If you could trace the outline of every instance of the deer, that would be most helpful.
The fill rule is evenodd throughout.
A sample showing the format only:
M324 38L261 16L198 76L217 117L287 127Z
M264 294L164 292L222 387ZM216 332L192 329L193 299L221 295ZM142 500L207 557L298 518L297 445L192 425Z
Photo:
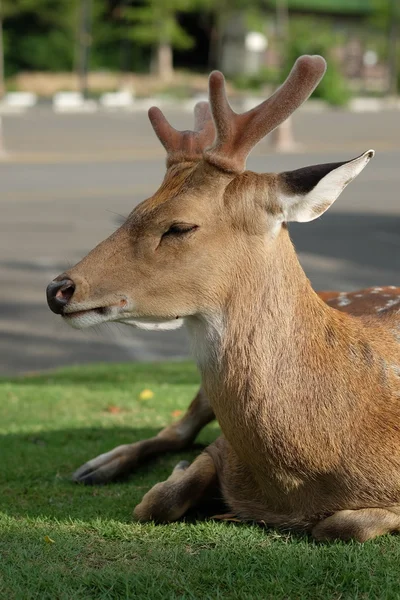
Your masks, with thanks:
M311 94L325 73L326 63L322 56L299 56L285 82L264 102L244 114L235 113L228 102L223 74L215 70L209 77L209 102L196 105L194 131L177 131L157 107L150 108L149 119L168 156L165 178L156 193L135 207L124 223L77 264L54 279L47 288L48 307L75 328L82 329L105 322L116 322L149 329L171 329L186 324L201 377L201 388L184 417L149 440L125 445L92 459L74 473L75 482L104 483L133 470L141 461L158 453L188 447L204 425L216 417L222 434L191 463L179 462L167 480L152 487L133 511L137 521L173 522L211 495L221 497L229 510L244 522L263 521L267 526L310 534L316 541L355 540L362 542L400 529L400 287L371 288L350 293L315 292L301 266L288 232L290 222L306 223L323 215L346 187L363 169L374 155L373 149L344 162L315 165L281 173L256 173L246 169L246 160L253 147L292 114Z

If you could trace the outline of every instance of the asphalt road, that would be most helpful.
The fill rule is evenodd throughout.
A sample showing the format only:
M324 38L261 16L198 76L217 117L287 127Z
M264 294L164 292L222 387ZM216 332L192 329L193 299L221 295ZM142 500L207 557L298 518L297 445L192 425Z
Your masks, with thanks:
M104 325L95 330L76 331L69 328L46 307L45 287L51 279L88 252L97 243L110 234L135 205L154 191L164 173L164 152L151 130L145 113L56 116L46 110L38 109L26 115L3 117L4 140L10 156L0 164L0 372L4 374L46 369L63 365L99 361L151 360L187 356L188 346L185 331L165 333L143 332L119 325ZM248 166L259 171L280 171L312 164L350 158L371 147L377 149L377 156L324 217L311 223L291 227L292 234L303 264L315 288L347 290L375 285L400 285L400 112L353 114L340 111L317 112L301 111L294 120L296 139L302 143L301 151L288 155L275 155L265 141L259 145ZM171 111L172 121L183 128L191 126L189 115Z

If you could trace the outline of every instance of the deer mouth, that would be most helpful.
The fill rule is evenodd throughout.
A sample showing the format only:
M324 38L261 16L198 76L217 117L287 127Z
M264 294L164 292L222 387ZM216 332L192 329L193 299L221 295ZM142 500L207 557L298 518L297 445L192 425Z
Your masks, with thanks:
M132 326L136 328L154 331L159 330L157 331L176 329L182 326L184 319L178 316L172 317L153 317L133 316L127 308L126 302L122 302L117 305L104 306L85 309L81 309L73 310L73 307L69 307L62 315L63 319L71 326L76 329L83 329L106 322L117 322L123 324Z
M109 321L116 319L118 312L118 308L111 306L95 307L87 309L76 309L78 310L69 309L62 314L63 320L75 329L83 329Z
M109 309L108 307L96 307L98 308L93 308L89 309L73 311L65 313L62 316L66 319L74 318L89 314L90 313L94 313L100 315L106 315Z
M65 307L62 316L65 321L74 328L80 329L103 323L104 322L117 320L128 308L129 304L126 298L121 298L118 303L114 304L85 308L78 304L71 304Z

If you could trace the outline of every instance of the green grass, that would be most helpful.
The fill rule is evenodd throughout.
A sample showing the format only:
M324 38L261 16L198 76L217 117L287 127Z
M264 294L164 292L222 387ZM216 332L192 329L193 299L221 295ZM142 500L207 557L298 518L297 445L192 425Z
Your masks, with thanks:
M0 380L0 598L53 600L106 599L260 599L399 599L400 539L389 535L363 545L339 543L319 546L305 537L290 536L255 526L211 521L174 523L169 525L138 524L131 521L132 510L147 489L167 476L178 460L194 457L199 450L164 456L142 467L126 482L95 488L74 485L69 479L72 471L88 459L119 444L148 437L176 418L175 411L185 409L198 386L198 375L190 363L165 365L103 365L81 368L70 368L47 374ZM213 424L202 432L198 442L209 443L218 435L218 428ZM140 400L139 393L148 387L155 393L151 400ZM118 407L118 412L106 410L110 406Z

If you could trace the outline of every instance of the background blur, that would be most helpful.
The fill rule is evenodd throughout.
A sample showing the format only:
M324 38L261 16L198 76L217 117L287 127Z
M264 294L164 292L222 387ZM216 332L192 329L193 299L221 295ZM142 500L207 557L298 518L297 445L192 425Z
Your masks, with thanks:
M208 71L217 67L226 73L230 97L236 110L246 110L272 93L301 53L320 53L329 61L327 74L309 102L289 122L255 148L248 167L261 171L287 170L314 163L348 159L371 147L377 149L377 157L321 220L291 229L304 266L316 289L348 289L378 285L399 285L400 253L400 133L398 89L400 81L400 1L389 0L0 0L0 373L31 371L67 364L98 361L147 360L183 357L189 352L185 333L146 333L115 324L81 332L70 329L47 308L44 291L48 282L112 232L137 203L154 192L164 173L164 151L151 130L145 110L156 103L179 129L191 128L193 104L206 97Z

